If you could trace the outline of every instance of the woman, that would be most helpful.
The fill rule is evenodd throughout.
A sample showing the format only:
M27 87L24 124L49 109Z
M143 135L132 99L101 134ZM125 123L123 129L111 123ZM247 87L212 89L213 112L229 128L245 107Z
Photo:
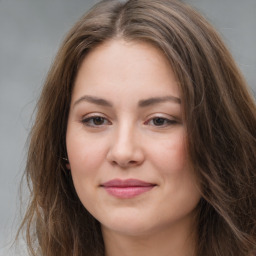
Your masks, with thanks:
M178 1L148 0L131 0L125 3L114 1L104 1L99 3L74 26L67 36L48 75L38 106L37 116L31 135L26 171L31 187L31 201L22 226L27 226L27 243L32 255L84 255L176 255L243 256L253 255L256 247L256 190L255 159L256 139L256 118L255 103L241 75L232 58L215 31L201 16L186 5Z

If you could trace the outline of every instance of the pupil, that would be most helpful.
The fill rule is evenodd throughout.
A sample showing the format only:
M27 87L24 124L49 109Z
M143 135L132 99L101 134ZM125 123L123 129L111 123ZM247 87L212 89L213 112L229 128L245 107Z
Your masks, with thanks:
M97 125L101 125L104 121L102 117L95 117L94 120L94 124Z
M164 123L164 118L155 118L153 121L154 125L159 126L159 125L163 125Z

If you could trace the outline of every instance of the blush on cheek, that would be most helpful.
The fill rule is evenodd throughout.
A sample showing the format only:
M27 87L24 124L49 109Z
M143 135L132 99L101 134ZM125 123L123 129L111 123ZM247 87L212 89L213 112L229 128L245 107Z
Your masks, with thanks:
M71 147L69 158L70 163L71 167L71 171L75 174L73 175L77 175L82 178L83 177L87 177L93 175L98 172L101 168L102 162L104 159L103 155L104 153L97 149L88 146L88 147L79 148L75 148L73 151Z
M161 169L165 172L170 172L174 173L183 171L188 165L188 157L186 148L183 142L183 137L179 140L168 140L155 147L156 148L150 152L152 153L151 160L152 158L158 167L160 162L161 164Z

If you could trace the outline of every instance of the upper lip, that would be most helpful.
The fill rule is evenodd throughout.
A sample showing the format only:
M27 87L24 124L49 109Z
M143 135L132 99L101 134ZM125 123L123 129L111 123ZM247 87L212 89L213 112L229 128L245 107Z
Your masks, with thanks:
M120 179L115 179L108 181L102 184L101 185L101 186L106 187L141 187L154 186L157 185L149 182L142 181L137 179L128 179L124 180Z

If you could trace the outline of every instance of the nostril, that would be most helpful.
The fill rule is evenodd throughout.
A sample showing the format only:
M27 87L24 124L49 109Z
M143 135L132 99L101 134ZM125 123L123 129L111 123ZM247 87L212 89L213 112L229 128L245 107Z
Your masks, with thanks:
M112 165L114 166L118 166L117 165L123 168L126 168L137 165L138 162L133 160L125 162L123 162L119 161L121 162L116 161L112 161Z
M111 162L113 166L115 166L119 164L115 161L113 161Z
M138 146L130 145L134 147L128 147L130 146L126 144L124 146L124 144L120 142L121 143L116 143L111 147L110 147L106 157L108 162L114 167L115 166L120 166L120 167L125 169L130 167L134 167L141 164L144 160L144 154L142 149Z

